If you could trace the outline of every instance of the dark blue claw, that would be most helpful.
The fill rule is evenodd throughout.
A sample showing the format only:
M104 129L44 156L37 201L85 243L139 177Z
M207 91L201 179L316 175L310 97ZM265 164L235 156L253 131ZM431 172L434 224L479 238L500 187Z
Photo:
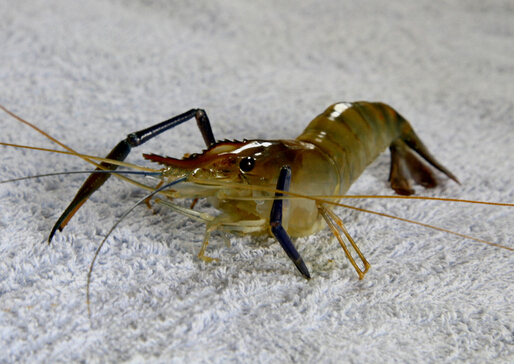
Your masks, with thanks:
M191 110L145 129L130 134L123 140L108 154L106 158L118 161L124 161L133 147L139 146L160 134L190 119L195 118L205 142L208 147L215 144L215 140L209 120L204 110L200 109L191 109ZM95 191L99 189L110 176L110 174L92 174L84 183L71 203L53 227L48 240L49 244L57 230L62 231L72 217ZM106 162L102 162L96 170L115 170L119 167L114 164Z
M311 277L309 271L304 262L301 256L296 249L286 231L282 225L282 221L283 199L275 199L270 214L270 223L272 232L288 256L293 262L297 268L306 278L310 279ZM281 169L276 188L277 190L281 190L287 192L289 190L291 179L291 168L288 166L283 166ZM276 192L275 197L280 197L284 194Z

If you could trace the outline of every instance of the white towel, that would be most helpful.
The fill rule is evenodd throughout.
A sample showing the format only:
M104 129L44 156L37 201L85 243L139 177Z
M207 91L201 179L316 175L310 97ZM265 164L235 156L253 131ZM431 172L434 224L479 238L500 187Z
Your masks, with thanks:
M513 361L514 252L407 223L343 209L335 209L373 267L361 282L329 230L295 241L313 276L310 282L302 278L273 238L232 237L230 248L214 233L207 254L220 260L208 265L197 258L205 226L157 205L156 214L140 205L115 228L96 261L91 281L91 320L86 307L86 277L96 249L109 229L145 192L112 178L81 209L49 246L45 242L52 227L86 177L71 175L0 184L0 362L204 362L208 363L249 362L353 363L412 362L490 362L496 358ZM195 107L207 110L217 139L295 138L310 120L335 101L385 101L405 116L434 155L460 179L461 186L439 174L440 185L432 190L416 189L417 195L514 203L514 9L511 2L427 1L306 1L300 2L204 0L188 3L162 1L91 1L26 0L1 3L0 103L76 150L86 154L104 156L125 135ZM431 224L513 248L514 208L426 201L343 200L358 206ZM0 146L0 180L53 172L91 169L88 164L74 157ZM175 156L202 151L205 146L193 120L133 151L128 161L143 164L141 152ZM349 194L392 195L387 183L390 156L384 152L353 186ZM43 136L2 112L0 142L57 148ZM207 203L201 200L197 209L212 212Z

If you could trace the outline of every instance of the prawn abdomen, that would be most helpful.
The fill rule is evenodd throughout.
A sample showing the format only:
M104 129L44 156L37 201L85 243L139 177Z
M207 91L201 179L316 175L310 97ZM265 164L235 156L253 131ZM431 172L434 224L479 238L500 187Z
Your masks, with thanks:
M391 186L397 193L407 195L415 192L410 185L410 179L426 187L433 187L437 184L436 179L432 172L425 164L421 162L421 158L457 182L456 177L433 157L414 131L410 123L391 107L383 103L361 102L352 103L342 102L331 105L321 114L314 119L297 139L314 144L331 157L337 167L341 183L339 194L345 194L353 182L358 178L368 165L376 159L388 146L391 150L391 169L390 176Z

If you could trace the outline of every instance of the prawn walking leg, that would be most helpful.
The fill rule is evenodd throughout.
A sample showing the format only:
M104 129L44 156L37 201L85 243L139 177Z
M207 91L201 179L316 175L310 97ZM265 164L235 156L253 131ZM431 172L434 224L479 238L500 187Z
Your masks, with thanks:
M349 260L359 276L359 279L363 279L368 270L372 267L365 258L355 242L344 225L342 221L331 209L327 208L324 203L318 203L318 209L321 214L334 235L335 235ZM364 270L361 270L357 264L352 256L341 235L339 229L343 232L346 237L361 260L364 266Z
M129 134L126 139L120 141L112 151L105 158L117 161L124 161L133 147L137 147L164 132L195 117L201 133L208 148L216 143L209 120L204 110L200 109L191 109L191 110L145 129ZM107 180L111 174L103 174L93 173L87 179L77 193L75 197L53 227L48 239L49 244L57 230L61 231L73 216L94 192L100 188ZM118 166L107 162L102 162L96 170L116 170Z

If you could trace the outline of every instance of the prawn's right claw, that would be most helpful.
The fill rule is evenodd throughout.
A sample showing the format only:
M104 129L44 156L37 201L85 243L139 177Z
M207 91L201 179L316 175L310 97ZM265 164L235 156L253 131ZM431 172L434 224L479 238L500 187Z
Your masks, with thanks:
M130 152L132 148L140 146L149 140L164 132L195 117L198 126L206 144L209 147L216 143L209 120L204 110L200 109L191 109L191 110L139 131L131 133L124 139L118 143L110 153L105 158L117 161L124 161ZM54 226L47 240L49 244L57 230L62 231L69 221L73 216L95 191L99 189L107 180L111 174L98 174L92 173L84 183L69 206L60 217ZM95 170L116 170L118 165L106 162L101 162Z
M282 225L282 214L283 200L279 199L275 199L270 214L270 223L272 232L288 256L293 262L302 275L308 279L311 278L309 271L303 259L296 249L285 229ZM277 190L281 190L287 192L289 189L291 178L291 168L288 166L283 166L281 169L276 188ZM284 194L276 192L274 197L280 197Z
M96 190L98 190L107 180L110 176L110 174L98 174L92 173L79 190L70 204L55 224L48 238L48 243L50 243L57 230L62 231L69 221L80 208ZM118 161L122 161L127 157L131 150L132 146L127 140L122 140L105 158ZM102 162L95 170L116 170L118 166L107 162Z

